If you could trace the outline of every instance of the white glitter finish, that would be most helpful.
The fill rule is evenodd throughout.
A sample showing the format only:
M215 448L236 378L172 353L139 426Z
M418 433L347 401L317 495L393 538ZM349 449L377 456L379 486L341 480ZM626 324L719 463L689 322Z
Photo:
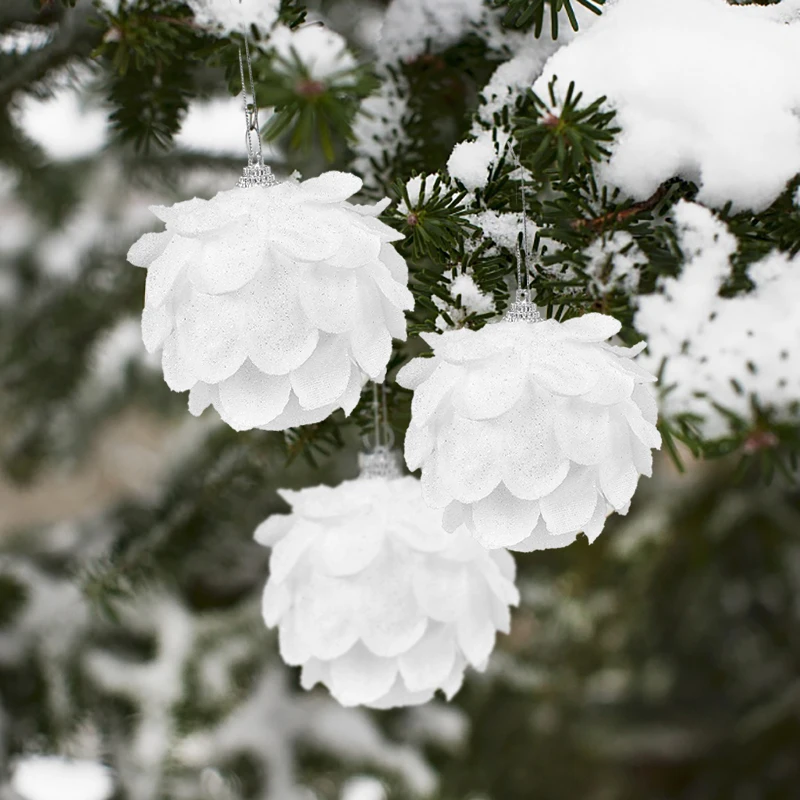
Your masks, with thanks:
M422 493L430 507L444 509L443 526L452 532L464 524L484 547L532 550L569 545L581 531L592 541L599 535L611 510L626 514L640 475L652 475L652 448L660 448L661 440L656 427L657 409L651 385L656 379L631 360L645 345L629 348L613 347L604 341L619 332L620 323L611 317L594 313L562 323L552 320L538 322L502 321L475 331L464 329L422 336L434 350L434 358L415 358L397 374L398 383L415 391L404 450L409 470L422 469Z
M292 507L292 514L270 516L255 532L257 542L273 548L262 608L266 625L278 628L281 655L288 664L302 667L302 687L309 689L320 681L342 705L384 708L421 704L431 699L439 688L450 698L459 690L467 663L483 671L494 646L497 631L509 632L510 606L518 604L513 557L504 550L486 551L465 531L450 535L441 528L440 516L423 502L418 479L408 476L391 480L377 477L347 481L334 488L323 486L280 493Z
M142 325L144 344L150 353L161 349L164 378L173 391L189 391L189 410L197 415L212 404L225 422L238 431L254 428L277 430L321 421L341 407L348 415L356 405L366 378L382 381L391 352L391 338L406 339L405 311L413 308L406 263L390 244L403 236L375 218L388 203L388 199L374 206L353 205L345 200L361 189L361 179L348 173L328 172L315 179L222 191L210 200L196 199L151 209L166 225L166 232L145 234L129 250L128 261L148 269Z

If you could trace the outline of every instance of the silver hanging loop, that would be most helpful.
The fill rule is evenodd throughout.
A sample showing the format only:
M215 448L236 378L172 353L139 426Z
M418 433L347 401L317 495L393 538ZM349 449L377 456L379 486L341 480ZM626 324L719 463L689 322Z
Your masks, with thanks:
M514 300L510 305L504 316L504 320L515 322L519 321L532 322L541 322L541 316L536 305L532 302L531 295L529 262L531 257L531 252L528 236L528 210L523 167L510 139L508 146L516 166L521 171L520 188L522 211L522 247L518 242L516 247L517 287Z
M245 138L248 155L248 165L244 168L242 176L237 183L238 188L248 188L256 186L273 186L277 182L269 166L264 164L258 117L258 107L252 68L252 64L247 36L244 42L248 70L250 93L252 97L252 104L248 102L248 92L245 77L244 63L241 46L239 49L239 62L246 130ZM252 140L255 133L255 146Z
M388 423L385 386L381 384L382 402L378 400L378 385L373 382L373 413L374 443L370 442L370 437L365 434L362 439L366 452L359 453L358 460L361 478L382 478L389 479L401 477L403 473L400 453L393 449L395 438L393 430ZM383 412L381 421L381 405Z

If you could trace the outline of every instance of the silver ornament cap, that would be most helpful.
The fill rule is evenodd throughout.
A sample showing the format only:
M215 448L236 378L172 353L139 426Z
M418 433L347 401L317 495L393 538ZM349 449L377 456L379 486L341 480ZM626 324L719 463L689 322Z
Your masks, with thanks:
M541 321L541 316L536 306L531 299L531 291L527 289L517 289L515 299L508 308L504 316L504 321L517 322L521 321L528 322L537 322Z
M358 459L361 478L377 478L392 479L402 477L402 458L400 452L384 445L379 445L369 452L359 452Z
M243 174L239 179L236 186L240 188L263 187L275 186L278 182L268 165L266 165L261 162L257 162L246 165L243 170Z

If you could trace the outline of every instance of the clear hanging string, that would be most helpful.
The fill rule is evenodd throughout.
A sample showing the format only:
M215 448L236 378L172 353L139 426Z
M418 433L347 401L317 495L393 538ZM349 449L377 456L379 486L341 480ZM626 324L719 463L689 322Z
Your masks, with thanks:
M509 321L516 321L537 322L541 320L541 316L531 298L530 273L529 265L531 257L531 251L528 234L528 213L525 174L526 174L510 138L508 146L516 167L520 173L520 192L522 211L522 243L517 242L516 252L517 284L515 299L510 305L503 319Z
M378 383L373 383L373 443L366 433L362 438L366 451L359 454L360 476L364 478L394 478L401 477L402 471L399 454L393 447L395 439L393 430L388 421L387 396L385 385L381 384L380 391L381 397L379 401Z
M258 115L258 107L251 58L247 35L244 39L245 59L240 45L238 53L246 129L246 144L248 155L248 165L244 168L242 176L237 183L238 188L249 188L257 186L273 186L277 182L269 166L263 163L263 156ZM248 99L248 90L245 75L244 63L246 59L249 80L249 92L252 97L252 104ZM252 139L255 135L255 145Z

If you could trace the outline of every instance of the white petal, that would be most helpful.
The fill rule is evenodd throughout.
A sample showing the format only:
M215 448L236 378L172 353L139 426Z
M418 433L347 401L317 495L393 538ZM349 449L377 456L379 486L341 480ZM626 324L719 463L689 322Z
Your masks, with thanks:
M275 419L286 407L290 393L290 381L287 375L266 375L247 360L234 375L219 384L219 403L218 410L223 420L235 430L242 431L265 425Z
M358 309L358 285L355 273L350 270L338 269L323 265L314 264L307 267L303 272L301 288L299 294L300 304L311 323L324 331L332 333L342 333L352 330Z
M279 628L279 649L280 655L284 662L291 666L299 666L308 660L311 656L311 651L296 620L296 614L294 609L290 609L282 618Z
M349 581L312 572L310 577L304 579L295 587L295 598L296 620L309 646L312 656L326 660L338 658L351 649L358 639L357 615L358 611L358 595Z
M377 259L381 251L381 241L380 237L360 224L354 223L352 215L346 212L340 212L336 215L338 223L346 233L339 248L336 253L326 260L326 264L334 268L339 268L350 271Z
M443 509L453 500L452 496L444 484L444 477L439 466L439 458L435 449L426 462L422 471L421 480L422 493L424 501L431 509Z
M289 608L291 604L291 595L286 585L272 581L268 581L262 596L262 615L268 628L273 628L278 624L283 615Z
M176 280L181 272L188 264L196 259L200 251L200 245L195 241L179 236L173 236L160 256L153 261L148 268L145 292L145 305L156 306L162 305L171 291Z
M200 379L207 383L216 384L235 374L246 360L246 341L242 325L243 308L239 299L234 296L217 296L194 293L189 303L182 307L177 316L176 327L181 354Z
M166 340L162 354L162 368L165 381L171 390L178 392L185 391L191 389L197 380L186 361L179 352L176 333L172 333Z
M366 374L374 379L385 370L392 353L392 341L383 319L379 296L375 289L366 284L359 283L360 302L355 326L350 334L350 340L353 357Z
M473 505L472 514L474 535L484 547L492 549L514 545L526 538L537 524L539 517L539 501L522 500L516 497L501 483L493 492Z
M458 655L452 671L450 675L441 688L448 700L451 700L460 689L463 683L464 672L466 665L462 656Z
M437 355L449 362L456 364L463 364L479 360L495 358L502 353L517 346L521 327L515 327L516 323L499 322L488 325L477 331L464 328L432 335L430 343ZM427 337L423 335L424 340L428 341Z
M385 297L381 297L381 304L386 327L391 337L404 342L407 338L406 318L404 312L390 303Z
M250 358L263 372L271 374L285 374L298 367L308 359L316 347L319 337L319 330L309 322L301 307L297 296L298 276L292 273L292 265L284 261L275 261L269 273L260 274L236 294L247 300L248 316L243 322L247 327L248 351Z
M495 418L507 412L521 397L526 387L527 379L524 367L514 351L506 351L489 360L472 365L454 394L454 406L459 413L468 418L478 420Z
M550 494L542 498L540 502L541 512L547 524L548 530L554 534L561 534L579 530L591 520L597 501L597 469L590 467L584 467L573 465L568 476L560 487Z
M654 390L648 385L641 384L636 386L632 394L631 399L638 407L645 421L653 425L657 424L658 416L658 408Z
M267 245L259 233L255 221L245 217L237 220L219 231L212 237L204 237L201 241L201 251L197 261L189 272L189 277L198 291L214 294L219 294L234 291L240 288L253 278L261 267Z
M404 447L405 460L409 470L414 471L418 469L432 451L434 440L428 428L423 426L418 426L412 418L406 432Z
M530 500L538 499L554 491L562 484L568 472L570 461L561 449L555 434L553 420L559 406L559 401L547 395L531 396L515 407L503 418L503 430L501 466L503 482L512 493L521 499Z
M408 689L414 692L437 688L445 682L450 674L455 663L456 647L451 627L443 625L430 625L427 632L413 648L399 657L400 673Z
M626 424L618 419L612 419L611 446L608 456L599 466L599 480L600 488L608 501L615 509L619 510L629 502L635 492L638 481L639 474L633 461L631 446L631 435Z
M389 691L394 683L397 673L397 659L382 658L374 655L359 643L354 646L349 652L334 661L331 666L330 683L331 694L344 706L353 706L375 702Z
M159 232L157 233L147 233L141 236L131 247L128 252L127 257L128 262L137 267L146 267L162 253L168 244L173 234L170 232Z
M390 709L400 707L405 707L421 705L431 700L434 694L434 690L429 690L418 692L412 692L406 687L402 678L398 676L389 692L379 698L378 700L365 704L368 708L382 710Z
M399 309L406 310L414 310L414 299L412 294L405 284L400 283L394 279L387 266L379 260L370 261L358 270L364 276L360 279L372 280L386 299L393 305Z
M585 465L595 465L600 463L607 454L610 445L609 436L610 420L608 407L589 404L580 399L569 399L557 409L554 418L554 430L560 447L566 457L578 464Z
M599 497L594 513L588 524L584 527L583 531L586 535L590 543L594 542L603 530L607 517L607 505L603 498Z
M467 568L462 564L448 561L433 556L419 564L413 575L414 594L423 612L432 619L444 622L454 622L462 612L469 596L469 585Z
M341 247L343 239L342 231L333 224L330 215L317 210L312 206L304 204L290 204L278 215L269 221L269 239L289 257L299 261L323 261L332 257Z
M322 535L315 549L315 554L318 558L317 565L331 576L345 576L354 574L366 568L377 556L383 547L384 535L380 527L366 527L363 523L363 518L357 517L350 521L346 521L326 530Z
M531 359L530 371L540 385L548 391L560 395L574 396L586 394L597 384L600 370L597 365L576 355L575 348L568 349L561 346L555 346L544 356Z
M633 433L639 438L642 443L651 448L656 449L660 449L661 445L661 437L655 425L645 420L639 407L633 401L626 401L619 406L626 419Z
M634 380L632 375L610 363L600 365L597 381L590 391L583 395L581 399L589 403L609 406L622 402L631 396L634 388Z
M466 517L465 512L468 507L458 501L453 501L445 508L442 520L442 527L449 533L453 533L466 522Z
M497 451L498 432L492 421L472 421L455 414L450 423L443 428L439 438L438 461L442 482L453 498L465 503L472 503L485 497L497 486L501 479L502 454Z
M423 635L427 625L427 620L417 604L412 589L410 572L407 566L397 562L388 551L382 557L373 562L367 569L357 574L351 579L359 590L360 605L357 610L360 635L365 645L376 655L394 657L412 647Z
M496 631L491 619L489 607L489 599L484 589L478 592L473 591L468 607L459 618L457 624L457 638L459 646L469 662L478 669L483 669L495 645Z
M641 475L648 477L652 477L653 465L653 454L651 449L640 441L637 436L631 436L630 441L633 462L636 469Z
M206 408L218 401L218 392L217 387L200 381L191 388L189 395L188 408L191 414L199 417Z
M299 184L299 188L304 198L309 201L323 203L335 203L344 201L361 190L363 182L359 177L351 173L336 171L328 171L316 177L304 181Z
M327 334L322 336L313 354L301 365L291 373L291 385L302 407L312 409L335 403L340 399L349 385L352 365L346 339L341 336Z
M413 359L402 367L398 372L396 378L397 383L401 386L408 389L415 389L424 381L426 381L441 362L437 358L425 357L418 357Z
M263 546L272 547L290 531L295 524L295 520L292 515L286 514L273 514L260 524L256 529L254 533L254 540Z
M196 198L176 203L171 206L151 206L150 211L167 224L168 229L182 235L193 236L215 230L224 226L238 217L249 215L251 208L248 201L252 197L244 194L250 190L234 189L220 192L210 200Z
M589 313L579 317L570 319L562 323L562 328L569 336L578 341L591 342L598 342L603 341L617 334L622 326L618 320L609 316L597 313Z
M556 535L549 533L545 519L541 517L536 527L526 539L512 547L513 550L519 552L531 552L541 550L560 548L570 545L574 542L577 537L577 532Z
M279 582L285 581L311 545L319 536L321 530L319 526L308 521L295 519L292 529L279 541L274 544L270 559L270 579Z
M316 409L305 409L300 406L295 395L292 393L283 412L270 422L259 427L263 430L279 431L320 422L328 417L336 409L333 404Z
M303 664L301 672L301 687L307 691L312 689L316 684L320 683L327 684L329 680L330 667L328 663L312 657Z
M417 426L425 425L436 411L452 389L465 377L465 370L438 359L426 359L430 361L437 361L436 366L427 378L417 386L412 399L412 419Z
M380 260L385 264L394 280L403 286L408 286L409 271L407 263L404 259L391 244L383 243L380 250L379 255Z
M141 322L142 330L142 337L145 348L149 353L154 353L160 348L173 330L173 319L170 308L163 306L156 307L144 305Z

